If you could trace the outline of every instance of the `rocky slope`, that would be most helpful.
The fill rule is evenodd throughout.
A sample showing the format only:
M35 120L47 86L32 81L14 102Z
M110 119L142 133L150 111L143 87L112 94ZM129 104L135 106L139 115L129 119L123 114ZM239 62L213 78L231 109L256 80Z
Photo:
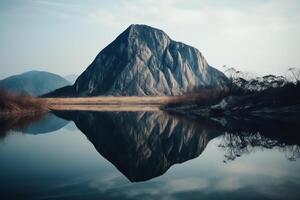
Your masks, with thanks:
M67 85L71 85L72 84L60 76L56 74L51 73L42 71L30 71L17 75L11 76L2 80L0 80L0 88L17 93L27 94L28 95L35 96L39 96L43 94L48 93L59 88L63 87Z
M72 87L63 88L51 94L53 96L85 96L108 95L177 95L184 94L190 87L207 86L221 86L225 84L227 79L223 73L214 68L209 65L203 56L197 49L182 43L174 41L163 31L144 25L131 25L110 44L99 53L95 59L85 71L81 74Z

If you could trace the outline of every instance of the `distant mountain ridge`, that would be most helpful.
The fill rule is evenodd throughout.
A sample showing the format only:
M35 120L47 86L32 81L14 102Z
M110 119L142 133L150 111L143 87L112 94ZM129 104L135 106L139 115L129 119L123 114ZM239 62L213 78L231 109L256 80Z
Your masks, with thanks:
M43 71L29 71L24 73L8 77L2 80L0 80L0 88L17 93L28 94L28 95L37 96L44 95L42 94L48 93L57 89L72 84L60 76L56 74Z
M222 86L226 84L227 78L223 73L214 68L209 65L201 53L195 48L182 43L174 41L165 33L161 30L144 25L131 25L110 44L100 52L89 66L78 78L73 86L62 88L48 95L49 96L86 96L109 95L136 95L140 96L149 95L183 95L190 87L209 86Z

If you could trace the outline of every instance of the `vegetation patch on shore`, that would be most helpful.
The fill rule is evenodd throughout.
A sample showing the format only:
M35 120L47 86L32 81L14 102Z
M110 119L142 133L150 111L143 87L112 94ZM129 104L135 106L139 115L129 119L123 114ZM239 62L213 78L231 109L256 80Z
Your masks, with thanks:
M228 87L224 89L225 88L198 89L191 92L183 98L179 98L177 102L170 102L166 105L161 107L162 110L183 114L204 116L237 115L273 115L277 114L281 115L286 114L299 116L300 110L300 85L299 76L292 81L282 80L282 78L271 75L262 77L262 82L250 80L252 81L243 80L243 84L240 83L241 78L232 78Z
M0 90L0 116L11 115L35 115L38 113L43 113L48 111L47 104L43 100L32 97L28 95L18 94L13 93L5 90Z

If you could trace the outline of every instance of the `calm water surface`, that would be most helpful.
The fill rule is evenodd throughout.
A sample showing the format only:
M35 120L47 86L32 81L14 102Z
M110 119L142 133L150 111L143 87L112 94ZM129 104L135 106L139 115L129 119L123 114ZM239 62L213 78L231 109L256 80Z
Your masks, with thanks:
M80 112L70 111L50 114L38 122L34 122L20 131L12 130L3 132L0 141L0 199L300 199L300 150L299 127L298 123L283 119L278 121L274 120L257 118L229 119L220 118L216 119L198 119L180 116L174 116L161 112Z

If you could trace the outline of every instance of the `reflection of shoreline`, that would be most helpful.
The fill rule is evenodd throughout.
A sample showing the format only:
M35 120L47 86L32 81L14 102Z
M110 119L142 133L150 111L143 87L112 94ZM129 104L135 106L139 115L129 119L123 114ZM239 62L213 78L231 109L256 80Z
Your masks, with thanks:
M1 128L6 127L2 137L5 137L9 130L13 130L20 129L22 132L30 134L49 133L64 127L68 122L72 120L80 131L89 139L99 153L110 162L131 181L135 182L148 180L162 175L174 164L182 163L195 158L202 154L209 142L218 136L221 140L219 147L224 153L225 161L233 160L241 156L252 152L253 148L263 148L270 149L275 148L283 152L287 155L287 159L294 160L300 158L300 137L299 135L300 125L297 120L276 119L262 118L236 118L232 117L222 118L196 118L193 116L171 115L165 112L160 111L156 112L114 112L82 111L53 111L54 115L50 113L46 116L33 122L29 120L23 125L16 119L9 121L0 121Z
M294 161L300 158L300 148L299 144L293 143L288 144L279 142L278 140L269 138L263 135L258 132L254 133L246 134L241 133L239 134L230 133L226 133L221 136L221 141L218 146L224 153L224 162L232 161L241 156L250 154L250 153L254 152L258 149L262 150L265 149L276 149L279 151L284 153L286 157L289 161Z
M11 131L15 131L20 132L27 134L43 134L52 132L57 130L63 127L69 123L69 122L60 118L59 118L53 114L49 113L40 113L39 115L35 114L36 115L19 115L15 116L9 115L6 117L0 117L0 138L3 138L7 136Z
M10 131L14 130L21 131L26 129L31 123L39 121L45 116L45 113L37 113L33 115L4 115L0 117L0 138L4 138Z
M203 122L215 124L213 126L217 127L220 132L226 133L232 133L236 134L245 133L254 133L258 132L268 137L276 139L283 140L287 143L295 143L300 144L300 134L299 136L300 129L300 125L299 121L300 119L298 115L272 115L254 116L250 115L232 116L208 117L204 117L192 115L188 115L166 112L171 115L183 120L188 121L195 123Z
M235 160L238 157L252 152L256 149L272 149L274 148L281 152L283 152L288 160L293 161L300 158L300 130L299 117L298 115L294 116L291 115L287 116L282 115L278 116L247 116L239 117L235 116L229 117L230 116L217 118L199 117L174 114L176 117L192 121L195 123L209 121L217 127L219 132L222 132L221 136L221 142L219 146L224 152L224 162Z

